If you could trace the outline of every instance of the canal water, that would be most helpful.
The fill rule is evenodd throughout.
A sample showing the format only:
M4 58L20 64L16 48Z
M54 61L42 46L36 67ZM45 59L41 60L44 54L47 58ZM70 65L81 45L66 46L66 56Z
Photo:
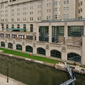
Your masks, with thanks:
M7 56L1 55L0 56L0 73L6 75L7 73L7 65L8 63L9 71L9 75L10 77L22 82L28 85L58 85L64 82L70 78L68 74L68 73L57 70L52 67L50 67L43 65L27 61L20 59L12 58ZM77 82L76 80L76 85L85 85L85 76L83 75L76 74Z

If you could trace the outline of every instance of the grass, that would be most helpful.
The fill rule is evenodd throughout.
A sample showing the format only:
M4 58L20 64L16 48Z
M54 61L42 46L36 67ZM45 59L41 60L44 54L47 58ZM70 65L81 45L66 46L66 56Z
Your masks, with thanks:
M43 57L39 56L33 55L30 56L30 54L21 52L8 49L2 48L0 48L0 50L3 50L3 53L11 54L16 56L20 56L26 58L34 59L35 60L42 61L48 63L55 64L59 62L59 60L56 60Z
M84 64L83 66L82 64L80 67L85 68Z

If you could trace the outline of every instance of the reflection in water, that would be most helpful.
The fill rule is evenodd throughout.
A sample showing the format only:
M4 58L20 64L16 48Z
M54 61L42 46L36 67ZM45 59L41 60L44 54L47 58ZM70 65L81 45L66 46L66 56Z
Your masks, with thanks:
M6 74L6 69L7 71L6 66L7 62L9 66L9 76L19 81L23 81L22 82L27 84L28 85L58 85L63 82L69 79L69 77L67 73L60 71L54 69L54 68L46 66L43 65L30 62L19 59L11 58L6 56L0 55L0 73L7 75ZM76 74L77 79L76 84L77 85L85 85L85 76L83 76Z

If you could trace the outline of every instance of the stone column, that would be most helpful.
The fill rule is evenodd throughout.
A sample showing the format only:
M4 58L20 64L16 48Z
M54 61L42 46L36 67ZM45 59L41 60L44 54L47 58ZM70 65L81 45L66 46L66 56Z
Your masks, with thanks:
M51 22L49 25L49 43L52 43L52 31Z
M12 38L12 33L10 31L10 38Z
M8 43L5 42L5 48L8 48Z
M65 45L67 43L68 33L68 28L67 23L65 23L64 28L64 33Z
M6 32L4 32L4 37L6 40Z
M83 36L82 39L82 51L81 58L81 62L84 66L85 64L85 36Z
M36 41L39 41L39 27L40 26L36 25Z
M85 34L85 21L84 23L84 36Z
M17 41L13 40L13 50L16 50L16 42Z
M33 54L37 54L36 43L33 43Z
M0 22L0 31L2 31L2 24Z
M22 46L22 51L25 52L25 43L23 39Z
M67 56L66 47L64 44L62 47L62 55L61 56L63 61L66 61L67 60Z
M47 44L46 47L46 57L50 57L50 55L49 44Z
M50 57L50 50L46 49L46 57Z
M8 48L8 43L6 38L5 41L5 48Z

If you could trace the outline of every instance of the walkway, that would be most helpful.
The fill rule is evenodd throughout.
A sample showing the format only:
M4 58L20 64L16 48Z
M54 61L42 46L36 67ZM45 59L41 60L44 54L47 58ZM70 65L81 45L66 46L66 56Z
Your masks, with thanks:
M11 78L9 78L9 82L7 84L7 77L1 74L0 75L0 85L27 85L25 84L24 84Z
M65 62L65 66L71 78L72 79L70 79L65 82L59 85L68 85L72 83L72 85L76 85L75 84L76 79L74 74L71 70L69 66L70 65L66 65L68 64Z

